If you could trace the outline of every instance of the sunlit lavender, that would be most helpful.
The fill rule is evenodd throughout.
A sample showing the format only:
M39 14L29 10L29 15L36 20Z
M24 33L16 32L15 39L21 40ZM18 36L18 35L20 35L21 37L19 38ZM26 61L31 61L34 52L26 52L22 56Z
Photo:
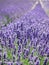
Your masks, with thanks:
M18 19L13 20L8 18L7 17L6 15L5 20L6 25L2 26L1 26L0 31L0 65L49 65L49 17L48 16L42 7L40 3L38 3L32 11L32 9L28 12L22 16ZM3 19L1 16L0 20L1 18L1 24L2 24ZM9 21L13 21L9 23L7 23L8 19Z

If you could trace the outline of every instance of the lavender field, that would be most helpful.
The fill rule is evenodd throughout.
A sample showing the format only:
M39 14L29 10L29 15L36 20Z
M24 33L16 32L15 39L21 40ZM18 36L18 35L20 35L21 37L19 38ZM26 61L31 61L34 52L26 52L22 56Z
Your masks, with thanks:
M15 1L11 0L0 0L0 22L1 26L0 27L5 25L11 21L14 22L12 21L19 18L26 13L31 10L32 6L36 3L37 0L13 0ZM3 23L3 21L4 21L4 22Z
M3 1L4 0L1 0L0 3L0 65L49 65L49 17L45 11L42 7L41 3L39 2L41 1L38 2L34 8L33 7L33 6L36 2L36 0L34 0L34 3L33 0L28 1L30 0L23 1L23 0L22 1L22 2L19 0L15 1L17 0L10 0L10 2L7 0L5 0L5 4ZM1 8L2 3L3 5ZM23 5L24 3L24 7ZM21 8L22 6L22 10Z

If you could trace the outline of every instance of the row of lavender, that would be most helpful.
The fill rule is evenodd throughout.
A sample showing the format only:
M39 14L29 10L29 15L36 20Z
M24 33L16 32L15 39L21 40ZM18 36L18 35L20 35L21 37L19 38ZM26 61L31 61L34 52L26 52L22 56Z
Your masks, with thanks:
M49 29L48 25L49 27L49 22L48 17L47 19L42 9L41 10L41 6L38 4L36 7L36 9L32 11L23 17L23 19L21 19L16 22L11 23L7 25L7 28L6 26L1 29L3 30L0 30L0 42L2 47L4 48L5 45L6 49L8 49L12 50L12 55L16 56L16 54L18 58L14 61L13 60L13 64L16 60L16 65L26 65L22 63L24 62L21 61L22 58L22 60L24 59L28 59L29 64L32 65L30 64L35 65L40 65L41 61L40 56L44 57L46 58L42 61L44 61L43 65L44 65L48 64L46 63L49 62ZM15 39L17 40L16 43L14 43ZM38 13L36 12L38 9ZM15 46L18 45L17 47ZM14 53L13 51L14 48ZM8 61L10 61L9 59ZM45 17L42 17L43 16ZM15 57L14 58L15 60Z

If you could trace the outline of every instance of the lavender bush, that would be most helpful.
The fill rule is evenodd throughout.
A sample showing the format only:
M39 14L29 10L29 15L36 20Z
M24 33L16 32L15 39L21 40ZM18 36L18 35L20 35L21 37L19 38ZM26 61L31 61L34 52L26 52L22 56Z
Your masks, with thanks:
M0 56L1 61L0 64L3 65L49 65L49 18L46 14L44 10L42 8L40 4L41 3L38 3L35 8L35 9L30 11L30 12L26 14L18 20L17 19L17 23L15 19L15 21L11 23L6 26L2 27L2 29L0 31L0 44L1 48L0 51L1 49L0 53L1 51Z

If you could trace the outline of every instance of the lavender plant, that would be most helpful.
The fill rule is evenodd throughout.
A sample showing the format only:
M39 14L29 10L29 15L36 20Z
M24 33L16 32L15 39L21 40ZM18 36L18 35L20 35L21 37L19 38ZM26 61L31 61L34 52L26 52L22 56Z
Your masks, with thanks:
M17 20L17 23L16 20L13 22L4 27L2 27L2 29L0 31L0 43L1 47L6 49L6 52L4 49L4 52L2 53L7 52L3 55L3 54L0 55L2 55L1 59L2 57L2 62L1 60L2 65L6 64L7 65L49 65L49 18L46 14L44 10L42 8L40 4L41 3L38 3L35 8L36 9L32 10L28 13L24 15L21 19ZM3 60L3 57L5 58L6 55L6 60Z

